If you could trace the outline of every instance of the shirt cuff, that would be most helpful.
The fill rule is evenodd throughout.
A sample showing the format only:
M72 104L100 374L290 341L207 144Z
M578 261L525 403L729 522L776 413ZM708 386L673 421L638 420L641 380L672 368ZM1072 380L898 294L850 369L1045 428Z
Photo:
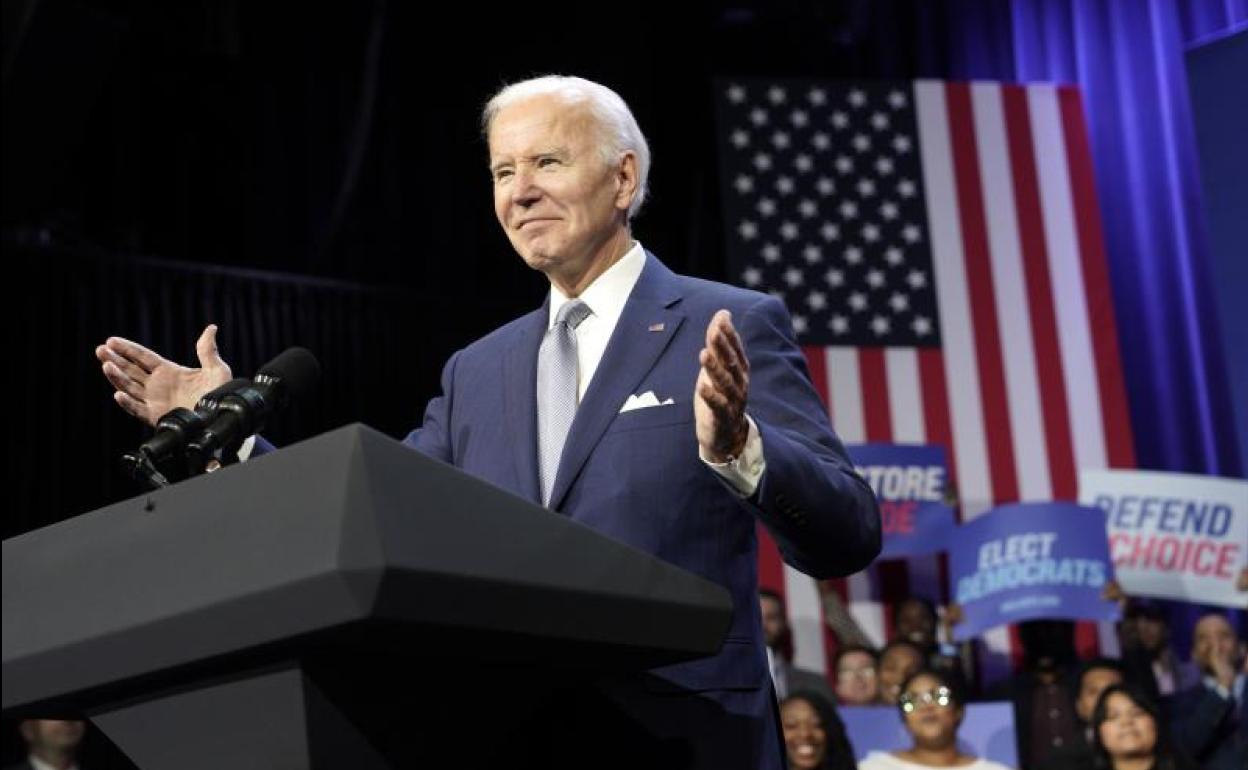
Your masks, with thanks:
M254 448L256 443L256 435L251 435L243 441L237 453L238 461L243 462L249 459L250 455Z
M755 423L750 416L746 415L748 430L747 440L740 457L732 458L723 463L711 462L699 446L699 455L701 460L722 478L743 498L750 498L757 489L766 467L761 436Z

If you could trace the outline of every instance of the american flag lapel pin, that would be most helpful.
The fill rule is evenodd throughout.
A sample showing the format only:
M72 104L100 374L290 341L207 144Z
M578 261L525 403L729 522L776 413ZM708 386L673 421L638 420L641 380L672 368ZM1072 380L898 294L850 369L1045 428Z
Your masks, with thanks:
M663 322L653 323L648 326L648 331L653 332L660 332L664 330L665 326Z

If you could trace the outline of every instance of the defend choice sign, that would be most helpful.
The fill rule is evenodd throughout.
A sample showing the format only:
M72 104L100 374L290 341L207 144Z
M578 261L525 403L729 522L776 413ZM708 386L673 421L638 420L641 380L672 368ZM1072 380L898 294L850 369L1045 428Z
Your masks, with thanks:
M953 509L944 502L947 473L944 448L936 445L862 444L846 447L858 471L874 490L880 504L883 530L883 543L880 558L893 558L939 552L945 549L947 536L954 527Z
M1248 563L1248 481L1181 474L1126 471L1083 471L1080 476L1080 498L1084 503L1101 507L1107 514L1107 529L1115 571L1122 588L1127 594L1160 597L1240 608L1248 607L1248 593L1236 591L1235 582L1240 570Z
M1119 606L1100 597L1104 586L1112 577L1103 515L1099 510L1069 503L1030 503L1001 506L958 528L949 546L952 593L963 611L964 621L955 626L954 639L961 642L995 626L1037 618L1116 620Z

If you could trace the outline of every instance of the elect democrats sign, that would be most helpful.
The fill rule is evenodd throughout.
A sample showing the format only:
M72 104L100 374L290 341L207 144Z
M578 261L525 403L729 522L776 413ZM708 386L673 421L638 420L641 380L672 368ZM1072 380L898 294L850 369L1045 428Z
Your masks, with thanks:
M955 626L954 639L961 642L999 625L1040 618L1111 620L1118 618L1118 605L1101 597L1105 585L1112 577L1103 514L1097 509L1069 503L1025 503L997 507L959 528L949 547L951 593L963 611L963 621Z
M895 558L938 552L945 549L947 536L954 527L953 509L945 503L947 472L944 448L937 445L862 444L848 446L847 451L854 462L858 473L872 486L880 506L884 544L879 558Z
M1083 471L1080 476L1080 500L1086 504L1099 506L1107 515L1107 535L1120 586L1129 595L1152 596L1233 607L1248 607L1248 593L1235 590L1237 576L1248 562L1248 481L1183 474L1127 471Z

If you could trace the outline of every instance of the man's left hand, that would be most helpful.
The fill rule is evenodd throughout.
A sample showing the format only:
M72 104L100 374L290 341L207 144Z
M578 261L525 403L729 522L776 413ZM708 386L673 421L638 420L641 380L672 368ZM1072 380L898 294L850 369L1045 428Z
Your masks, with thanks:
M748 423L745 416L749 379L749 363L741 340L732 324L730 311L720 310L713 317L707 328L705 346L698 355L701 368L695 387L694 404L697 436L702 453L710 462L721 463L740 456L748 436Z

